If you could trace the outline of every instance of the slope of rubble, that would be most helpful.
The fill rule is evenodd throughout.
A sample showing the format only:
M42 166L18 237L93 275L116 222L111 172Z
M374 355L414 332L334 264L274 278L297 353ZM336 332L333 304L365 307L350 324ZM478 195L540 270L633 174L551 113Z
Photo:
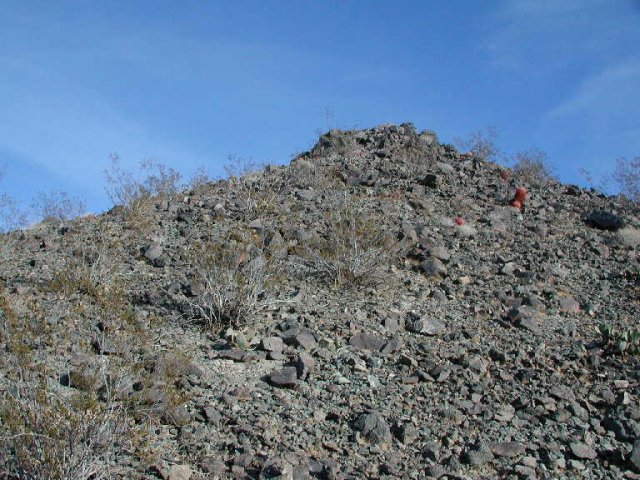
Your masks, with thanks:
M287 166L274 166L246 174L68 222L48 222L2 238L0 391L3 395L1 478L33 478L15 468L25 453L8 439L34 423L15 413L38 407L50 424L87 424L86 412L120 411L124 420L102 447L93 445L81 463L96 464L92 474L60 478L269 479L425 478L456 479L541 478L640 479L640 403L639 264L640 226L639 205L589 189L514 175L508 169L439 143L435 134L406 124L355 131L332 130ZM37 390L75 406L79 397L88 404L58 413L56 403L32 398ZM511 206L516 187L529 191L522 209ZM215 293L232 298L230 311L215 310ZM63 471L60 449L49 460Z

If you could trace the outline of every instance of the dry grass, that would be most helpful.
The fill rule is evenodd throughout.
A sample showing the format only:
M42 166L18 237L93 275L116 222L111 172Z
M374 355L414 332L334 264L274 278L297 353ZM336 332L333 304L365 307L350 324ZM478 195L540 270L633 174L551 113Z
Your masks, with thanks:
M344 285L348 286L369 284L379 282L383 268L387 265L395 247L391 236L359 211L354 199L346 192L336 196L333 204L328 208L325 219L326 229L323 235L299 247L297 258L299 267L311 274L335 285Z
M267 307L272 303L268 295L268 287L274 276L276 258L270 255L257 238L245 232L233 232L223 241L210 241L194 245L190 253L190 257L195 275L194 281L200 293L190 301L190 318L203 322L206 328L215 332L219 332L228 328L238 329L247 325L253 315Z

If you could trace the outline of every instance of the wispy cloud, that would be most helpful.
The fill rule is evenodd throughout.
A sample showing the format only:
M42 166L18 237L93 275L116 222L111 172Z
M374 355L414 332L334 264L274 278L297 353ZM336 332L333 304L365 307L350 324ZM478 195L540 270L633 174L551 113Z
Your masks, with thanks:
M637 35L638 15L633 2L612 2L608 0L504 0L498 8L487 21L488 35L483 47L495 65L526 74L543 74L556 69L585 62L589 63L593 57L607 57L612 56L631 47L630 40Z
M640 128L640 118L630 112L640 112L640 57L607 67L603 70L585 79L571 96L551 110L546 117L550 119L575 115L584 115L591 118L606 117L620 127L622 123L634 124Z

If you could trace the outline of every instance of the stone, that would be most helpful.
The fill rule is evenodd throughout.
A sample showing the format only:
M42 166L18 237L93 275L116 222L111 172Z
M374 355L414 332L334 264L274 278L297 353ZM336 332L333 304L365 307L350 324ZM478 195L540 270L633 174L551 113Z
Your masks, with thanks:
M419 264L424 274L429 277L447 277L447 269L443 262L436 258L432 257Z
M487 444L483 442L477 442L476 444L466 450L462 457L462 462L468 465L477 466L483 465L494 460L494 456L491 450Z
M384 347L387 342L387 340L382 337L377 336L372 334L364 333L359 333L352 336L349 341L350 345L360 350L366 350L376 352L380 351Z
M190 467L186 465L172 465L168 470L166 477L165 476L166 480L188 480L192 477L193 473Z
M284 347L284 343L282 339L278 337L266 337L261 340L261 345L262 349L268 352L282 352Z
M523 454L526 450L525 446L520 443L511 441L509 442L503 442L495 443L491 444L491 450L493 454L499 457L505 457L510 458L518 456Z
M311 351L317 347L317 342L315 337L311 331L303 328L292 328L283 333L281 337L286 344L301 348L308 351Z
M568 402L575 402L575 396L572 390L568 386L564 385L555 385L550 388L549 393L550 396L557 399L564 400Z
M144 256L152 265L156 267L160 267L164 266L165 262L163 255L164 255L163 248L158 244L150 244L144 251Z
M640 472L640 438L634 442L633 448L629 456L629 462L636 471Z
M279 370L271 373L268 378L270 383L275 386L281 388L292 388L296 387L298 383L298 379L297 368L294 366L287 366Z
M603 210L593 210L586 218L586 223L591 226L602 230L617 231L622 228L625 224L624 220L619 216L609 211Z
M309 376L313 371L315 367L316 363L312 357L307 353L300 353L295 361L295 366L297 373L298 379L303 380L307 380Z
M370 443L377 444L388 443L391 439L391 433L389 427L383 416L376 412L369 412L361 415L355 423L354 428L364 436Z
M570 445L570 449L574 456L580 459L587 459L592 460L597 458L597 452L592 448L586 444L581 442L572 442Z
M405 325L406 329L409 331L429 336L435 336L444 333L446 329L446 325L441 321L427 316L423 316L418 318L410 318L406 320Z

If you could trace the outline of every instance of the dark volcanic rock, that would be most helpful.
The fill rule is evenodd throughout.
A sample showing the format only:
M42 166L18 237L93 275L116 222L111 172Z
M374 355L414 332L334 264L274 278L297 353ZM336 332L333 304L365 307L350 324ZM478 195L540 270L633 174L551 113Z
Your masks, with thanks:
M298 382L298 377L297 370L295 366L288 366L281 369L270 374L268 378L271 384L277 387L286 388L292 388L297 386Z
M625 223L621 217L609 211L601 210L593 210L586 218L586 223L589 225L599 229L612 231L616 231L624 227Z

